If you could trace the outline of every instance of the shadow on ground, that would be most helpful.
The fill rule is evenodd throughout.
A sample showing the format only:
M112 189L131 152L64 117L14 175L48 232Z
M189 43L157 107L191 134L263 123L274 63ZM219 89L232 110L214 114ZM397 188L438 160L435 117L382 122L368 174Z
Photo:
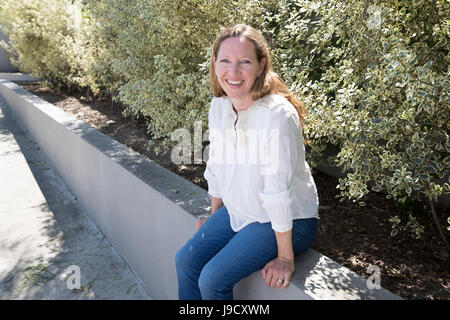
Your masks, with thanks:
M100 231L62 181L43 152L11 118L10 111L0 96L0 155L5 158L18 156L22 153L38 187L34 188L36 195L28 194L31 185L36 183L31 179L21 182L28 185L28 191L15 198L0 201L0 299L149 299L149 295L126 263ZM80 288L73 288L77 275L80 275ZM11 166L16 165L23 158L11 159ZM73 272L70 266L79 266L79 274ZM2 182L0 192L11 184ZM33 197L33 202L27 201Z

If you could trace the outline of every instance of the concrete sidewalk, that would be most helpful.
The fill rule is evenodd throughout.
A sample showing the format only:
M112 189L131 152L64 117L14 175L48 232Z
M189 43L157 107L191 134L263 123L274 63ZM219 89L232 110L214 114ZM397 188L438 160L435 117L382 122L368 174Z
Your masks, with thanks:
M0 300L15 299L151 299L139 280L85 212L57 174L42 151L11 118L5 101L0 96ZM78 274L81 288L74 288Z

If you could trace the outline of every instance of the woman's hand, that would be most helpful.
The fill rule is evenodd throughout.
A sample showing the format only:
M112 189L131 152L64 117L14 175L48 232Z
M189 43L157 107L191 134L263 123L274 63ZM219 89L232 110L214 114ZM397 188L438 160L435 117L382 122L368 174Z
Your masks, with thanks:
M286 232L275 232L276 237L277 241L278 251L278 257L275 259L267 263L265 267L261 271L267 287L281 288L283 289L287 287L291 279L292 275L294 271L294 253L292 245L292 229Z
M211 215L215 213L219 208L223 206L223 203L221 198L216 198L211 196ZM195 232L199 230L204 223L208 218L203 218L205 219L198 220L196 224Z
M292 275L294 271L294 260L289 258L289 260L278 257L277 258L267 263L265 267L262 270L262 275L265 281L266 286L271 287L284 289L289 285Z
M196 224L195 231L198 231L200 228L208 218L203 218L205 219L198 220Z

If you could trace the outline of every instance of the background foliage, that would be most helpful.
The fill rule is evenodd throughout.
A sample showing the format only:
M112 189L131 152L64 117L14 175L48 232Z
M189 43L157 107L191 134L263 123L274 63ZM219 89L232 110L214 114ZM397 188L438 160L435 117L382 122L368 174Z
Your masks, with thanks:
M109 64L114 73L124 76L123 82L118 88L118 97L127 107L126 114L142 115L149 118L149 129L155 138L169 137L176 128L185 127L193 130L193 121L200 120L207 124L207 111L211 95L208 85L208 65L205 64L214 38L221 26L237 20L233 17L233 6L223 1L213 0L203 1L199 0L151 1L107 0L100 3L96 1L88 1L89 6L102 26L101 32L112 39L115 45L109 48L111 52Z
M310 113L306 123L313 153L320 154L330 143L339 146L336 163L349 173L338 184L342 196L358 201L371 189L375 191L387 190L389 196L402 203L418 199L429 202L437 199L440 194L449 193L449 179L450 149L449 134L450 122L448 62L450 53L448 49L450 6L447 1L379 1L373 4L358 0L346 1L282 1L277 6L268 5L260 16L260 25L270 36L274 43L274 52L278 59L280 71L292 90L305 101ZM417 236L423 230L411 214L406 226Z
M24 1L4 0L0 4L0 22L3 32L9 35L9 45L3 42L2 45L10 55L13 64L23 71L37 77L46 79L54 83L60 82L69 86L90 87L95 92L99 91L96 81L96 75L91 72L91 68L96 58L97 46L90 41L92 32L95 32L96 22L92 19L88 12L84 10L79 1L53 0L28 0Z
M139 0L70 1L4 0L0 5L0 24L11 40L8 50L13 56L13 62L23 71L36 76L88 88L93 92L112 95L126 106L125 114L145 117L154 138L169 138L176 128L184 127L192 131L194 121L201 120L206 128L208 107L211 96L208 83L209 52L215 36L222 26L238 22L250 24L263 32L271 48L275 67L295 94L304 101L309 111L305 131L309 144L308 160L314 166L326 148L333 144L339 152L331 160L348 174L339 181L340 196L364 204L361 198L371 190L384 191L398 202L406 203L417 199L431 203L435 223L438 219L433 203L441 195L449 193L450 142L449 71L450 4L445 0L346 1L330 0L237 0L233 1L201 0ZM423 229L411 213L404 227L399 217L391 218L395 230L408 229L417 238Z

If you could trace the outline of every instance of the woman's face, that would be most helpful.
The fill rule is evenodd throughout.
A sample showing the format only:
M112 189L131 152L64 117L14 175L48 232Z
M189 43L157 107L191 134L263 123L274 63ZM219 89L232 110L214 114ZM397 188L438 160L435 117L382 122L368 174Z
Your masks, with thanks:
M231 100L234 106L238 110L244 110L253 102L252 97L252 88L256 79L263 71L266 62L265 57L258 62L254 43L243 36L239 37L232 37L225 39L221 44L217 56L213 58L215 73L220 85Z

